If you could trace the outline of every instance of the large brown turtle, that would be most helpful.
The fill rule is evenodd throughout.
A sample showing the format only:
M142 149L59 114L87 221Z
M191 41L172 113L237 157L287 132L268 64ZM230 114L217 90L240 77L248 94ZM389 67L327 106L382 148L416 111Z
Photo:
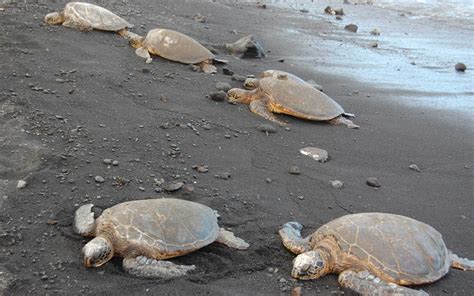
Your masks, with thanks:
M344 287L365 295L428 295L423 291L414 290L403 286L424 284L436 281L448 273L450 266L456 268L464 270L474 270L474 261L459 257L447 249L440 233L430 226L414 219L398 215L382 213L362 213L343 216L322 226L312 234L303 239L301 233L302 225L297 222L290 222L283 225L279 232L284 246L297 255L293 262L292 277L300 279L316 279L330 273L339 274L339 283Z
M241 103L248 104L251 111L269 120L282 124L287 124L279 119L272 113L280 113L290 115L308 120L323 121L338 125L343 124L350 128L358 128L359 126L343 116L354 116L351 114L346 114L342 107L328 96L306 83L300 83L284 77L277 78L269 77L259 79L257 88L253 90L245 90L237 88L233 88L227 92L227 98L230 103Z
M215 56L206 48L193 38L179 32L167 29L162 29L158 28L149 31L145 37L136 34L130 33L125 36L133 47L136 48L136 54L141 57L146 59L146 63L150 63L152 60L150 54L157 55L169 60L187 64L196 64L206 73L216 73L217 71L216 67L212 65Z
M107 31L115 31L120 33L121 35L125 33L126 29L133 27L130 23L108 10L102 7L93 4L81 2L71 2L66 4L64 9L60 12L55 12L47 14L44 19L47 24L61 24L66 27L77 29L83 31L89 31L93 29Z
M76 212L74 222L75 231L84 236L96 236L82 248L83 262L86 267L98 267L110 260L114 256L124 257L123 264L124 270L136 276L169 278L184 275L196 266L177 265L171 262L161 260L184 255L210 244L215 241L236 249L245 250L250 246L242 239L235 237L232 233L218 226L216 213L210 208L204 205L188 201L170 198L158 199L140 200L121 203L107 209L95 220L91 204L81 206Z

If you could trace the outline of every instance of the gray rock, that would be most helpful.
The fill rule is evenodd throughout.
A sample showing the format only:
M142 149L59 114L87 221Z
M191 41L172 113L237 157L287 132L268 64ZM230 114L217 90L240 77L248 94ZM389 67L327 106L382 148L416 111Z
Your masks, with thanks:
M277 131L277 129L271 124L262 124L258 126L257 125L257 130L259 131L267 134L272 133L276 133Z
M412 165L409 165L409 169L413 170L417 172L421 172L421 169L417 166L419 165L414 164L410 164Z
M301 173L300 168L297 166L291 166L289 169L289 173L291 174L298 175Z
M310 157L317 161L324 163L325 162L329 159L329 156L327 151L323 149L312 147L306 147L301 149L300 150L301 155L302 154Z
M232 87L229 83L225 82L217 82L215 86L217 90L226 92L232 88Z
M373 42L369 43L369 46L373 48L377 48L378 47L378 43L376 42Z
M310 11L308 9L304 8L299 10L301 11L300 12L304 13L308 13Z
M228 172L221 172L223 173L216 174L215 177L217 178L226 180L231 178L231 174Z
M342 181L338 180L333 180L329 182L331 183L331 186L335 189L342 189L344 185L344 183Z
M109 165L112 164L112 159L103 159L102 163L103 161L103 164Z
M356 33L358 29L358 26L354 24L348 24L350 25L346 25L344 29L351 32Z
M212 91L214 92L210 92L208 95L209 98L214 101L224 101L224 100L226 97L226 92L222 91Z
M94 180L98 183L104 183L105 181L105 179L101 176L95 176Z
M232 80L238 81L241 82L246 82L244 81L248 78L246 77L238 74L234 74L233 76L232 74Z
M118 166L119 164L120 163L116 160L115 159L112 163L113 166Z
M162 187L164 190L168 192L173 192L178 190L182 188L184 184L183 182L171 182Z
M467 68L465 64L461 63L457 63L455 66L455 70L459 72L465 72L465 71Z
M264 50L262 46L256 41L253 35L249 35L240 39L233 43L225 44L226 49L232 54L237 56L241 58L261 58L265 57Z
M378 188L382 186L381 185L378 180L377 178L373 177L369 177L366 181L367 185L369 185L369 186Z

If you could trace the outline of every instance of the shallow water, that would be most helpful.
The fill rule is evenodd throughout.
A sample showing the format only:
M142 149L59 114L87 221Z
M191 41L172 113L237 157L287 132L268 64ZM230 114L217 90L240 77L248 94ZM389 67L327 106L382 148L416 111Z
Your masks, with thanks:
M312 39L312 47L318 50L317 54L306 53L292 58L306 67L311 64L317 71L346 76L380 87L397 89L407 94L402 99L403 103L443 109L456 110L471 116L474 110L474 72L469 68L474 66L474 1L459 0L437 1L374 0L370 5L360 5L366 1L358 1L359 5L342 5L343 1L294 1L276 0L265 3L294 10L308 9L308 12L300 15L318 21L328 21L336 25L336 30L314 36L313 32L305 32L297 28L289 28L287 34L304 34L303 40ZM335 8L342 7L346 14L341 21L336 21L334 17L323 13L323 9L328 3ZM358 24L359 30L355 34L344 30L344 26L350 23ZM455 72L454 65L459 62L466 64L468 69L465 73ZM381 36L374 36L369 33L376 28L381 32ZM378 48L371 48L371 42L378 42Z

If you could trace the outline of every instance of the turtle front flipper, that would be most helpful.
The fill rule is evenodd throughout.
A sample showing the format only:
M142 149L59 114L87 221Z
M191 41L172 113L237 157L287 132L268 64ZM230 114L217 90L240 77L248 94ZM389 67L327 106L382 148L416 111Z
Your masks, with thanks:
M252 112L261 116L268 120L272 121L281 125L286 125L286 122L283 121L279 119L269 110L268 101L267 99L263 98L261 99L256 99L250 102L249 109L250 107L251 113Z
M158 278L169 279L186 275L186 273L195 269L195 265L178 265L173 263L169 261L157 260L148 258L144 256L139 256L137 257L130 257L124 258L123 263L123 269L128 273L139 277Z
M94 213L92 212L93 204L87 204L78 208L75 213L73 227L75 232L83 236L95 236L96 224L95 225Z
M357 129L361 126L355 124L350 120L342 116L338 116L338 117L332 119L328 121L330 123L336 125L345 125L349 128L353 129Z
M393 295L416 296L427 296L430 295L421 290L412 289L395 284L386 282L375 276L371 274L366 270L357 272L353 270L345 270L340 274L338 279L339 283L342 287L350 289L362 295Z
M301 231L303 227L300 223L296 222L289 222L284 224L279 231L279 234L282 240L283 245L289 250L293 253L298 255L311 250L309 242L309 237L303 239L301 236Z
M474 260L470 260L466 258L461 258L459 257L455 254L451 252L449 252L449 254L451 261L451 267L459 269L466 271L474 271Z
M236 237L233 233L222 228L220 228L219 231L218 237L216 238L216 242L223 244L231 248L237 249L240 250L244 250L248 249L249 245L247 242L240 238Z
M212 61L205 61L198 64L198 65L202 70L204 73L208 74L212 74L217 73L217 69L213 64L212 66Z
M152 59L149 52L146 48L142 47L140 47L135 50L136 55L145 59L147 64L152 62Z
M93 26L88 21L81 19L75 19L68 17L62 24L63 26L79 30L84 32L88 32L93 30Z

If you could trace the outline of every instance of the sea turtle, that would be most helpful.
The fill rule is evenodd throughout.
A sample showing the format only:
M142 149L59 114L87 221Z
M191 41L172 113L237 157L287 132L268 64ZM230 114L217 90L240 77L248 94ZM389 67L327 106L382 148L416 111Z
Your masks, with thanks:
M328 96L307 84L296 82L287 78L281 78L265 77L258 80L258 87L254 90L245 90L237 88L233 88L227 92L227 98L230 103L244 103L249 105L251 111L267 119L282 124L286 123L277 118L272 112L286 114L305 119L319 121L327 121L333 124L343 124L350 128L358 128L359 126L343 116L354 116L351 114L346 114L342 107Z
M217 223L217 215L211 208L198 203L170 198L139 200L121 203L107 209L95 220L92 210L93 204L83 205L76 211L74 221L74 228L77 233L86 236L96 236L82 248L83 262L86 267L98 267L110 260L114 256L124 257L123 264L124 270L136 276L169 278L184 275L196 266L177 265L171 262L161 260L187 254L205 246L215 241L236 249L245 250L250 246L243 240L234 236L233 233L219 227Z
M49 24L61 24L66 27L77 29L83 31L89 31L93 29L107 31L115 31L122 35L124 34L127 28L132 28L133 26L125 20L108 10L102 7L93 4L81 2L71 2L66 4L65 8L60 12L56 12L50 13L45 16L44 21Z
M381 213L362 213L343 216L322 226L312 234L303 239L301 233L302 225L297 222L290 222L283 225L279 232L284 246L297 255L293 262L292 277L300 279L317 279L329 273L339 273L339 282L342 286L356 291L364 295L428 295L424 292L402 286L423 284L436 281L448 273L450 267L466 270L474 270L474 261L459 257L447 249L440 233L430 226L426 224L408 217L393 214Z
M272 77L275 78L292 80L293 81L304 84L305 83L310 85L317 89L317 90L322 91L322 87L315 82L314 80L310 80L306 81L299 77L291 73L279 70L267 70L262 72L258 78L248 78L244 81L243 86L247 89L254 89L258 87L258 84L259 78Z
M149 31L145 37L132 33L130 33L125 36L133 47L136 48L136 54L141 57L146 59L146 63L150 63L152 60L150 54L157 55L169 60L187 64L196 64L206 73L216 73L217 71L216 67L212 65L215 56L206 48L197 41L186 35L173 30L156 28ZM222 60L218 60L216 61L223 62Z

